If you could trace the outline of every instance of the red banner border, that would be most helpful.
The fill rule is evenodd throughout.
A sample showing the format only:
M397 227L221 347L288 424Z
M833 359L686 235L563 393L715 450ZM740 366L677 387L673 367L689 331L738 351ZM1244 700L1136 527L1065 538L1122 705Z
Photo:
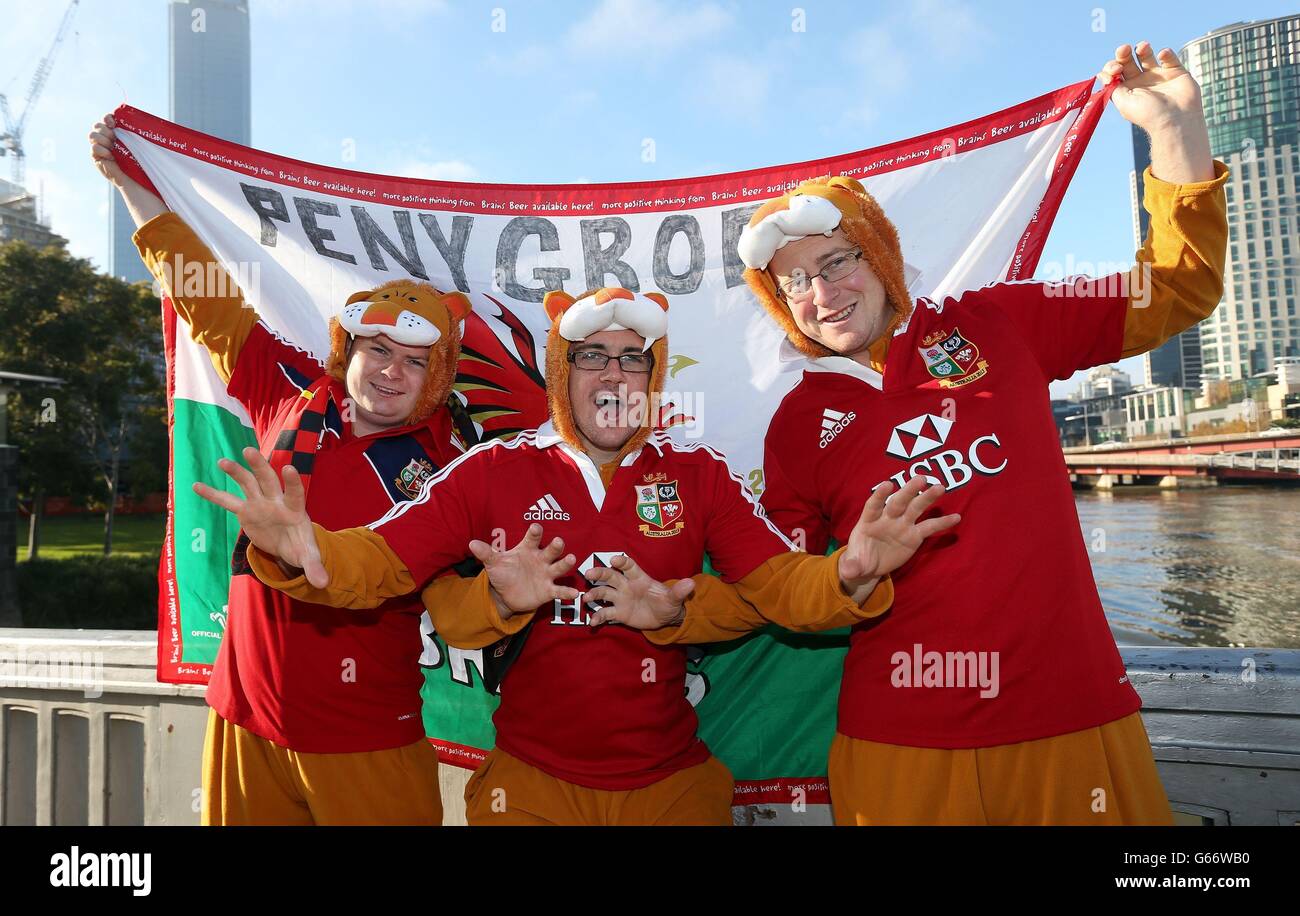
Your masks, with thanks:
M158 607L157 680L162 683L207 685L213 668L208 664L184 662L184 637L178 576L176 572L174 519L175 497L174 444L175 345L177 316L169 298L163 296L161 305L164 341L169 458L168 465L168 491L166 529L158 570Z
M837 156L777 166L705 176L650 181L591 184L498 184L444 181L387 176L319 165L254 149L177 125L125 104L113 112L119 128L200 161L212 162L229 171L338 197L412 209L513 216L567 216L692 210L735 203L761 203L803 179L830 174L848 174L861 178L905 168L946 149L964 152L1003 142L1065 118L1088 100L1094 80L1090 78L981 117L919 136ZM120 165L133 179L154 187L120 139L113 148ZM413 199L415 188L429 192L425 199ZM698 191L689 198L673 196L677 192ZM596 210L594 198L613 207Z

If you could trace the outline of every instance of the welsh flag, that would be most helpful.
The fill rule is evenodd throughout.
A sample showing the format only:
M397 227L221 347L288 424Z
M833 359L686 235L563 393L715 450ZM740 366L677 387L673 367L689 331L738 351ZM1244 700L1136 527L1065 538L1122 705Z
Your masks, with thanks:
M740 232L757 206L808 178L837 173L861 179L898 226L912 294L936 299L993 282L1031 277L1059 204L1108 97L1090 79L977 119L910 139L829 158L729 174L647 183L527 186L439 182L366 174L301 162L203 135L127 106L117 109L119 158L134 177L153 188L207 243L265 321L286 339L322 358L327 354L326 322L352 292L404 274L467 293L472 301L457 389L481 439L508 436L545 420L542 349L548 324L540 303L547 289L581 290L606 284L666 293L673 302L667 391L682 420L680 434L703 439L725 454L758 494L763 490L762 437L774 408L799 378L801 365L780 360L781 333L748 293L735 247ZM701 736L737 776L736 802L827 801L825 774L846 634L797 635L770 628L742 640L696 650L685 690L699 713ZM164 308L172 450L169 518L160 574L158 678L165 682L206 683L225 628L229 562L238 530L234 519L191 493L193 481L216 483L215 461L253 443L250 420L221 384L208 360L166 300ZM490 719L497 698L482 689L482 654L447 647L425 617L424 645L411 648L426 670L424 716L427 733L447 762L474 767L495 740ZM667 525L673 494L655 491L643 502L648 522ZM932 372L978 356L938 343Z

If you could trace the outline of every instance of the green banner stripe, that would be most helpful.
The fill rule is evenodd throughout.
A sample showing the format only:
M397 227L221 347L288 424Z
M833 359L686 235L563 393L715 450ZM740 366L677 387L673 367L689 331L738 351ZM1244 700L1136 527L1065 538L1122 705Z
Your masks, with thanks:
M214 664L226 615L225 605L229 590L230 560L240 529L236 517L193 493L192 484L200 481L238 495L238 486L215 465L223 455L239 461L243 447L257 445L252 431L233 413L215 405L177 398L173 400L174 539L183 646L182 659L185 663Z

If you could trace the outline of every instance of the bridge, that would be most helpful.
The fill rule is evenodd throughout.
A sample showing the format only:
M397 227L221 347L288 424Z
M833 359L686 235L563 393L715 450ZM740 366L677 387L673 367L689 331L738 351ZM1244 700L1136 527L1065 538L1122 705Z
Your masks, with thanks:
M1167 488L1190 486L1214 486L1224 481L1257 482L1300 482L1300 430L1272 430L1258 433L1244 433L1107 444L1093 447L1063 449L1071 481L1080 486L1108 489L1118 485L1156 485Z

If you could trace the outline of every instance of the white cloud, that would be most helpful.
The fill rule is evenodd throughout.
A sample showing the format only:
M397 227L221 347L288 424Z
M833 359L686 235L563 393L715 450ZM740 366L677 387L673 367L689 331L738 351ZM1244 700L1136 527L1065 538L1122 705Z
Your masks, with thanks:
M871 125L879 116L879 110L872 104L866 101L862 101L857 104L848 106L842 110L839 126L845 128L857 129Z
M858 72L849 78L858 84L850 88L858 95L868 95L881 92L895 92L905 89L912 77L911 57L903 49L910 46L895 28L883 24L862 29L851 35L846 45L845 56Z
M473 165L460 160L429 161L409 160L397 168L396 174L405 177L445 181L476 181L479 177L479 173Z
M859 96L906 93L916 80L924 79L927 71L957 69L982 56L984 48L995 36L983 23L984 15L963 0L913 0L892 15L851 34L845 49L846 61L858 71L859 84L854 89ZM873 106L863 107L874 116Z
M732 22L731 14L714 3L672 5L656 0L604 0L587 18L575 24L569 31L566 41L572 51L598 57L608 55L625 60L627 55L663 56L677 51L692 43L709 38L727 28Z
M747 120L767 119L772 114L767 109L772 76L770 64L729 54L712 55L704 71L704 80L698 95L693 97L712 100L719 110L727 111L739 118Z
M67 239L69 252L78 257L86 258L99 265L106 264L106 249L109 185L96 174L94 182L88 187L99 193L90 201L86 201L84 183L70 181L65 173L34 167L29 158L26 176L26 187L38 196L38 204L53 231Z
M978 57L986 43L994 38L994 32L983 23L989 16L998 14L979 11L972 5L961 0L915 0L909 8L911 24L932 52L945 58L950 62Z
M303 20L340 16L355 19L362 7L353 0L257 0L257 13L267 12L273 18L283 20ZM445 0L370 0L363 6L368 17L398 25L405 21L428 14L445 12L449 7Z
M499 75L506 74L546 74L555 64L554 53L541 45L528 45L519 50L504 54L489 52L482 57L483 66L488 72Z

